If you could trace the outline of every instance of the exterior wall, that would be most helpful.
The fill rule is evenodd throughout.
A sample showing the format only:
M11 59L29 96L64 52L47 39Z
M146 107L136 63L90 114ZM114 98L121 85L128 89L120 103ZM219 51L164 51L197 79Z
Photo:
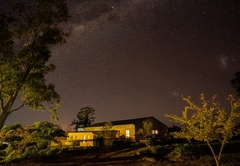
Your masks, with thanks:
M113 125L112 130L114 130L118 131L116 135L116 138L124 137L125 138L130 138L135 139L135 125L133 124L124 124L122 125ZM99 126L97 127L86 127L85 130L88 131L102 131L102 127L104 126Z
M140 128L143 128L143 121L145 121L148 119L152 122L153 126L153 130L152 135L153 138L157 138L159 140L165 141L167 138L168 130L168 126L167 126L155 118L154 117L144 118L130 120L126 120L125 125L123 120L122 122L117 121L118 125L114 124L111 130L116 131L114 138L129 138L136 141L140 141L142 139L146 139L142 137L144 136L139 135L138 132ZM103 136L102 130L104 123L100 123L98 126L86 127L85 126L85 131L81 131L81 133L87 132L91 132L99 136Z
M91 132L70 132L68 133L67 142L75 142L75 145L78 146L95 146L95 140L94 142L95 136L96 135Z
M135 125L133 124L126 124L124 125L114 125L112 129L120 131L119 132L119 133L117 137L120 138L120 137L129 138L135 139Z
M152 123L153 124L152 135L154 138L158 138L164 141L166 139L168 131L168 126L167 126L153 117L150 117L149 119ZM143 128L143 121L139 121L138 123L135 123L136 127L136 133L138 133L139 129ZM145 139L140 136L141 135L136 134L136 141L141 141L138 139ZM144 120L145 121L148 119Z
M153 130L157 131L159 133L155 133L155 136L156 134L159 138L164 139L167 137L168 130L168 126L167 126L156 119L154 118L152 118L150 119L153 124Z

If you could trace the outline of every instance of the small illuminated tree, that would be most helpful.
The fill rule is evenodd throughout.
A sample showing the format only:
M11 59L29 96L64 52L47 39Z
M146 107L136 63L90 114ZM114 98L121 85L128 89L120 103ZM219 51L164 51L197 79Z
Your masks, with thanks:
M107 148L109 144L109 140L113 135L113 131L111 130L113 126L112 122L110 120L106 123L105 124L102 128L103 136L106 138L107 142Z
M182 116L172 115L166 114L167 117L172 118L176 122L183 124L184 126L180 132L174 132L174 136L177 138L196 139L194 140L202 141L206 142L210 149L212 153L215 160L217 166L219 166L220 162L220 158L222 153L223 148L230 138L232 138L236 133L234 120L239 117L240 117L240 113L235 111L240 108L240 100L236 101L232 95L227 98L230 102L231 108L228 114L222 107L221 109L219 102L216 101L216 95L209 100L205 100L204 94L200 95L201 106L197 106L191 99L189 95L187 98L181 98L188 103L185 107ZM211 142L217 140L221 143L221 146L218 154L214 151Z
M144 120L142 124L143 126L143 127L139 129L138 134L139 134L145 137L146 141L145 139L145 144L148 148L152 142L152 134L153 124L149 119L145 121Z

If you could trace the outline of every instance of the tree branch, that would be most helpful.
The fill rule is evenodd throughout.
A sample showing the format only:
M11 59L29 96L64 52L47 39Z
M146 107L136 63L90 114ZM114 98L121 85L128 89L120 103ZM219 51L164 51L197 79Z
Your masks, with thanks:
M10 111L10 114L15 111L16 111L20 109L25 105L23 103L21 106L17 108Z

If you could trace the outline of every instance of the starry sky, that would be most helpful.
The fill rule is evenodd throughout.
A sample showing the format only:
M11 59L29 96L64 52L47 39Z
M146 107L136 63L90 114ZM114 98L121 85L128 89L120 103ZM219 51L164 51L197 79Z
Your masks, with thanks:
M61 96L61 106L58 112L59 122L51 121L49 111L41 112L32 111L25 108L12 114L7 120L6 125L16 122L25 125L31 124L36 121L48 121L58 124L65 130L77 114L80 108L88 106L95 109L95 122L111 121L151 116L153 116L170 127L174 123L164 116L166 113L180 115L186 103L180 97L190 95L196 102L199 98L199 94L204 93L208 98L215 94L219 95L217 99L224 104L228 94L236 95L236 91L232 89L230 81L236 72L240 70L239 64L240 60L240 2L236 0L67 0L71 16L67 24L61 25L64 30L69 33L66 44L52 48L51 62L57 66L55 71L47 76L47 81L55 84L56 90Z

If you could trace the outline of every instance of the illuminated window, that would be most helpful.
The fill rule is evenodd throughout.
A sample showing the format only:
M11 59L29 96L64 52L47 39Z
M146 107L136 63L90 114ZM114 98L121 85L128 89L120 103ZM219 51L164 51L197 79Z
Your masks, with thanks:
M91 137L90 134L89 136L88 134L88 141Z
M86 135L84 135L83 140L84 140L83 143L85 143L86 137Z
M126 136L127 138L130 137L130 131L128 130L126 130Z
M158 130L152 130L152 134L158 134Z

